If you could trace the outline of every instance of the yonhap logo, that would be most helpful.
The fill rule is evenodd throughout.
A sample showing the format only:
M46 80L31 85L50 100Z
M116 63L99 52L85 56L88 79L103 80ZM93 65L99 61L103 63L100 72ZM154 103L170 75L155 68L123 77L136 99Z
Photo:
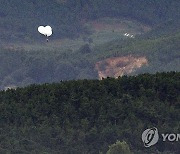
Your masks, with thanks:
M142 140L144 144L145 147L149 147L156 144L158 142L159 138L158 129L154 127L153 128L147 129L143 132L142 136Z
M154 128L146 129L142 134L142 140L144 144L145 147L151 147L151 146L156 144L157 143L159 139L159 135L158 130L156 127L152 127ZM173 133L169 134L161 134L162 141L165 142L167 141L172 142L176 142L180 141L180 134L176 134Z

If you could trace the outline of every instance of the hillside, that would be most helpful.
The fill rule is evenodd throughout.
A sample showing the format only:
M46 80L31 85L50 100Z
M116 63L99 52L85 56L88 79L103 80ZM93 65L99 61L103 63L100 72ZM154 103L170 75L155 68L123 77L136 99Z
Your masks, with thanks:
M97 57L98 55L100 59L104 60L99 62L102 64L101 69L103 66L103 62L107 61L107 60L111 61L112 58L112 62L115 56L117 58L115 59L120 59L126 56L125 60L128 61L128 56L129 54L132 58L134 56L135 59L139 60L143 58L144 56L144 60L141 63L133 65L133 59L129 61L131 62L134 67L130 67L131 72L133 72L133 74L143 73L144 72L153 73L167 71L180 71L179 67L180 65L180 53L179 51L180 47L179 43L180 39L180 31L176 31L176 33L172 33L167 35L155 35L154 34L155 38L151 36L151 32L150 34L145 36L146 37L140 37L134 40L120 41L114 41L98 47L96 50L98 50ZM128 64L123 65L120 61L115 64L115 67L113 64L112 70L115 69L119 69L119 73L120 72L122 71L120 70L125 68L122 68ZM107 77L108 75L116 77L118 76L111 74L104 74L104 77ZM140 66L143 64L147 64L141 68L137 70L136 69L140 64ZM124 72L128 72L130 70L126 68ZM102 70L100 71L106 71L106 69ZM105 55L107 57L102 57ZM124 74L128 74L130 73L126 73Z
M0 12L0 29L1 33L0 38L0 89L5 89L9 87L22 87L34 83L47 83L58 82L62 80L95 79L110 77L116 77L124 75L136 75L142 73L150 73L174 71L180 71L180 48L179 44L180 38L180 14L179 10L180 4L179 0L154 0L150 2L143 0L125 0L117 1L103 0L103 2L95 0L43 0L27 2L22 0L0 0L1 9ZM41 36L37 33L37 26L50 24L53 28L53 35L48 43L45 42L45 38ZM131 37L126 37L127 32Z
M15 46L9 47L5 46L0 49L0 72L1 70L0 79L0 88L3 89L10 86L25 86L34 83L44 83L57 82L61 80L84 79L95 79L99 78L99 71L104 73L103 77L117 77L124 74L129 75L135 75L141 73L151 73L173 71L180 71L180 55L179 48L180 35L179 26L175 27L174 24L166 24L163 31L159 31L159 27L154 28L149 32L142 35L136 36L136 38L124 38L123 33L120 36L120 38L99 44L83 42L75 41L66 41L67 45L56 47L53 42L48 44L42 43L36 47L32 46L24 48L20 46L16 47ZM113 59L117 59L116 63L112 65L109 63L113 63ZM97 63L100 63L101 68L97 68ZM105 73L110 69L112 73ZM125 57L124 62L120 61ZM71 43L72 47L67 44ZM106 61L110 61L107 64ZM140 64L138 61L139 58Z
M0 25L1 35L0 37L1 41L8 41L12 42L21 40L22 41L31 42L34 40L39 40L40 38L36 32L37 26L49 24L55 29L54 38L61 38L68 37L75 38L84 33L88 34L88 30L84 24L86 21L98 19L104 17L126 17L134 19L153 26L163 23L169 20L178 20L180 16L179 8L180 2L177 0L154 0L150 1L142 0L123 0L119 1L113 0L105 0L101 1L93 0L35 0L28 1L20 0L0 0L1 11L0 12Z
M49 153L54 154L58 153L69 154L71 153L76 154L86 153L91 154L106 153L109 146L118 140L127 142L132 152L139 154L154 153L163 153L179 154L179 142L165 142L159 141L156 145L151 148L145 148L141 139L141 134L146 128L157 127L161 133L179 133L180 129L179 124L180 118L179 114L180 110L180 73L171 72L169 73L158 73L153 75L147 74L131 77L124 76L117 79L110 78L102 80L88 80L68 81L55 84L32 85L25 88L19 88L15 90L0 91L0 128L0 153Z
M37 154L41 153L56 154L114 154L112 149L128 151L127 153L142 154L180 154L180 142L163 142L161 137L156 145L146 149L141 139L142 133L145 129L157 127L160 133L180 133L180 127L180 21L180 0L174 0L52 0L0 0L0 154ZM37 30L38 25L50 25L53 30L53 34L47 43L45 37L40 35Z

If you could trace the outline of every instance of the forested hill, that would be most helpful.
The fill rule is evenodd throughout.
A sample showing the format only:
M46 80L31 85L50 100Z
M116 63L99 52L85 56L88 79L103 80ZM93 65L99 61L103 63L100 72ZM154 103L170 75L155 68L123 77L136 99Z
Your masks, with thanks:
M153 0L149 1L145 0L123 0L119 1L115 0L37 0L26 1L22 0L0 0L0 4L1 8L0 13L0 24L1 34L0 39L5 41L14 41L21 40L25 41L36 40L39 38L36 31L37 30L37 26L42 25L50 24L55 30L54 37L57 38L71 37L72 38L76 37L82 33L88 33L88 31L84 25L84 22L91 19L97 19L103 17L126 17L136 19L140 21L151 25L155 25L160 24L166 22L170 20L179 20L180 16L180 9L179 11L180 1L178 0Z
M117 79L109 78L102 80L90 80L68 81L55 84L32 85L25 88L18 88L15 90L0 91L0 128L0 153L47 153L80 154L87 153L91 154L106 153L109 147L118 140L122 141L126 141L132 152L139 154L152 153L180 153L179 149L180 145L179 142L163 142L160 140L156 145L151 148L144 148L141 138L142 133L146 128L157 127L160 133L179 133L180 129L179 125L180 117L180 73L174 72L169 73L145 74L137 76L124 76Z

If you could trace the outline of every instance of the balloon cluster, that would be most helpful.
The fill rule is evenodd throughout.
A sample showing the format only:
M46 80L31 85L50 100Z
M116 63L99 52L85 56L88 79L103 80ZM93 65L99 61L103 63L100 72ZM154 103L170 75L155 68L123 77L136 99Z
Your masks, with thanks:
M52 35L53 31L52 33L52 28L49 26L44 26L46 27L42 26L39 26L38 29L39 33L47 37L47 43L48 41L48 37Z

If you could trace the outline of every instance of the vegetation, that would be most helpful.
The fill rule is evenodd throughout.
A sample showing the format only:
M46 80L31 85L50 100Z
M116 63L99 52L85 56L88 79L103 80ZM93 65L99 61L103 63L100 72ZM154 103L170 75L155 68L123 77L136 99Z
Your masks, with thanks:
M0 89L4 89L5 87L24 86L34 83L58 82L62 80L83 79L98 79L98 74L95 68L95 63L106 58L120 56L129 55L138 56L142 55L148 58L148 65L141 68L131 75L148 72L153 73L165 71L180 71L179 55L180 27L180 14L179 10L180 2L177 0L153 0L149 1L143 0L105 0L101 1L97 0L42 0L27 2L23 0L0 0L1 9L0 12L0 24L1 34L0 38L1 42L0 47ZM133 39L124 38L122 32L118 33L113 31L101 34L93 33L90 27L87 26L90 21L100 20L106 18L105 22L119 23L121 18L136 20L142 23L146 23L152 27L151 31L142 35L137 36ZM51 40L57 41L58 38L70 38L74 40L63 42L58 42L62 47L58 46L54 43L45 44L36 29L39 25L45 25L50 24L55 31ZM138 25L133 25L133 21L127 26L127 30L133 29L137 29ZM21 42L28 42L30 47L24 47ZM7 42L14 42L19 47L9 45ZM78 41L79 35L84 40ZM116 38L116 40L109 39Z
M54 154L58 153L69 154L100 154L133 153L137 154L154 153L180 153L179 149L180 145L179 142L175 143L159 141L156 145L151 148L145 148L141 140L141 134L146 128L157 127L160 132L165 133L169 132L180 133L180 96L180 43L180 0L123 0L119 1L115 0L35 0L28 1L20 0L0 0L0 28L1 32L0 39L0 90L17 87L17 89L8 89L5 91L0 91L0 153L47 153ZM117 79L109 78L99 81L95 65L99 61L108 58L129 55L146 57L148 61L148 65L141 68L132 73ZM110 27L107 31L94 32L89 24L94 21L98 20L115 25L120 22L129 21L125 26L125 30L136 32L135 38L123 37L124 31L117 31ZM47 44L44 40L37 32L37 26L50 24L54 31L51 41ZM139 22L149 26L151 30L145 33L138 25ZM38 83L43 85L35 85Z
M146 34L138 37L134 39L120 39L104 44L93 47L91 44L87 44L83 45L78 49L73 50L71 49L65 49L61 50L57 48L47 48L43 49L29 50L21 48L0 48L0 89L4 89L4 87L11 86L25 86L34 83L43 83L58 82L62 80L85 79L97 79L98 77L97 71L95 69L95 63L100 60L104 60L106 58L122 56L130 55L137 56L143 56L147 57L148 61L148 65L143 67L130 75L134 75L142 73L153 73L167 71L180 71L180 51L179 53L180 45L179 43L180 39L180 31L176 31L176 33L171 33L169 34L165 31L159 35L155 35L155 29L148 34ZM157 32L160 30L157 28ZM44 43L43 46L47 46Z
M180 71L180 63L179 65L180 51L179 53L180 46L178 42L180 41L180 31L176 31L176 33L167 34L166 30L165 32L159 36L152 33L158 32L159 27L156 31L154 28L153 32L148 33L150 34L145 34L145 36L141 36L135 39L121 40L112 41L106 44L96 47L95 51L98 51L96 55L99 59L105 59L103 58L122 56L128 55L141 56L146 56L148 60L149 65L139 70L135 73L141 73L146 72L153 73L165 71Z
M116 143L110 146L108 152L107 150L107 154L131 154L131 152L127 143L124 141L123 142L117 141Z
M37 0L26 1L20 0L0 0L1 11L0 12L0 26L3 30L1 34L1 40L12 41L16 41L21 40L30 41L39 39L39 38L35 30L38 25L45 24L43 25L50 24L56 31L55 35L54 33L54 38L72 37L74 38L78 36L82 33L87 33L88 35L88 31L83 24L83 20L87 21L88 20L97 19L103 17L126 17L136 19L142 22L152 25L156 25L171 20L178 20L180 17L180 13L179 8L180 2L177 0L153 0L149 1L143 0L123 0L119 1L115 0L78 0Z
M143 131L148 128L157 127L160 133L166 133L168 132L179 133L180 129L179 123L180 119L179 113L180 111L180 73L176 72L169 72L171 73L144 74L137 76L124 76L117 79L108 78L101 81L97 80L89 80L67 81L56 84L31 85L25 88L18 88L14 90L0 91L0 98L0 153L61 153L65 154L96 153L114 153L111 151L123 149L130 150L135 153L179 153L179 142L163 142L160 140L156 145L151 148L145 148L142 142L141 137ZM121 141L116 143L117 140Z

